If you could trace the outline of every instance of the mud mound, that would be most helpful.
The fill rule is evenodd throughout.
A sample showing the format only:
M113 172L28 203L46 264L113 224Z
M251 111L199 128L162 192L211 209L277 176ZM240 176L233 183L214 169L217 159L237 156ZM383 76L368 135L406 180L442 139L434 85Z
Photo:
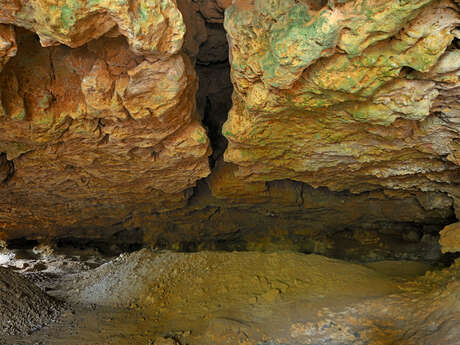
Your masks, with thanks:
M6 344L101 345L143 345L147 344L232 345L238 344L253 345L390 345L460 345L460 259L449 268L438 270L413 262L381 262L364 266L320 256L285 252L271 253L245 252L229 253L209 252L187 253L156 252L144 249L138 252L123 255L92 270L62 276L63 280L57 279L53 294L81 305L74 305L75 313L68 313L57 323L25 337L10 337Z
M156 253L145 249L135 253L124 255L94 270L75 276L67 284L71 288L69 297L76 302L80 301L102 305L125 306L136 304L149 308L167 305L174 310L196 306L209 309L220 309L219 305L227 302L231 305L240 302L249 303L259 301L273 302L279 300L282 295L296 295L301 292L310 296L322 295L349 296L376 296L397 291L396 285L374 270L361 266L317 255L307 255L289 252L272 253L246 252L231 253L223 252L178 253L168 252Z
M22 277L17 273L6 268L0 267L0 336L16 334L26 334L40 328L56 319L63 308L62 303L49 296L40 289L34 285L28 280Z
M173 330L191 331L192 336L186 337L183 343L206 345L215 344L230 345L242 343L250 345L265 344L341 344L357 345L372 344L387 345L386 338L403 345L438 344L430 341L441 340L440 344L453 345L459 335L456 327L460 317L458 264L443 272L429 272L423 277L413 280L415 275L424 273L427 267L408 262L392 263L393 271L388 269L389 263L381 263L372 268L320 256L286 252L269 253L247 252L230 253L208 252L189 253L153 252L145 249L139 252L124 255L93 270L76 275L67 281L67 297L77 302L120 307L139 307L145 312L151 313L160 334L168 335Z

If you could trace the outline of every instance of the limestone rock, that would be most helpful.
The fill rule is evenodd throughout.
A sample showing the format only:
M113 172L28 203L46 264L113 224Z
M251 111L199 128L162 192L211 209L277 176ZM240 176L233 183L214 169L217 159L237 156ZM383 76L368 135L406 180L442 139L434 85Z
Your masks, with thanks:
M37 33L43 46L62 44L72 47L79 47L92 40L100 37L113 29L117 30L126 37L132 50L137 53L155 57L167 56L177 53L182 46L185 29L181 14L173 0L160 1L156 0L116 1L104 0L89 1L55 0L48 1L40 0L27 1L21 0L15 1L4 0L0 1L0 22L20 26Z
M199 51L200 45L207 40L207 30L205 24L205 20L202 16L199 10L199 5L195 2L191 0L177 0L178 7L182 14L184 22L186 26L186 32L184 38L184 43L183 48L185 53L194 61Z
M123 222L138 212L152 212L180 207L185 204L196 181L209 175L209 139L199 121L194 99L198 83L192 65L187 56L180 52L184 31L182 16L172 1L148 1L132 3L101 1L75 2L16 2L16 6L0 4L0 21L34 30L40 37L41 47L35 33L3 24L0 33L0 52L0 63L7 63L0 75L0 115L0 158L1 200L0 223L2 236L8 238L31 236L52 237L76 228L85 228L85 236L96 237L114 233L123 229ZM115 26L124 35L108 32Z
M0 24L0 71L7 61L17 53L17 49L14 30L12 26L3 24Z
M223 130L229 142L224 159L239 166L234 175L246 183L288 178L335 190L366 191L381 188L432 191L446 191L454 196L459 189L458 141L460 136L458 50L455 41L455 27L460 21L458 6L450 1L360 1L336 2L335 8L315 7L315 2L281 1L236 1L227 10L225 25L231 48L232 80L234 84L233 106Z
M132 229L148 242L170 248L269 249L273 246L358 258L369 248L369 259L393 257L392 241L399 241L409 257L419 258L427 253L433 258L441 254L434 233L460 216L460 123L458 43L458 2L443 0L232 1L215 0L155 0L115 1L0 0L0 65L5 65L0 75L0 239L58 237L104 238ZM360 249L352 252L340 247L341 240L360 244ZM228 60L231 64L231 80L234 86L233 106L222 132L232 92ZM205 181L198 181L210 175L208 157L214 173ZM227 35L223 30L224 9ZM200 76L200 91L196 76L195 69Z
M445 227L440 233L440 241L441 249L443 253L452 252L460 252L460 222L458 222Z
M232 0L197 0L201 12L208 22L215 23L222 23L224 20L224 10L232 4Z
M191 58L194 61L199 52L203 50L202 44L210 39L213 43L207 45L215 49L205 49L212 55L224 56L223 60L226 60L228 56L228 50L225 32L219 29L224 20L224 10L231 5L231 0L177 0L177 5L182 14L186 28L183 49Z

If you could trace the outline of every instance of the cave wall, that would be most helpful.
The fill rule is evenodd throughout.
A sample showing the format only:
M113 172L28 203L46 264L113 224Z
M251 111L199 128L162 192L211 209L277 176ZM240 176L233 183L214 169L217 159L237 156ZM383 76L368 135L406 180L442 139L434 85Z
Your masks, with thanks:
M337 191L361 192L381 188L433 191L442 190L458 196L459 170L459 122L458 73L460 52L457 45L459 14L457 5L450 1L341 1L332 9L315 10L310 2L286 1L237 2L227 10L226 25L231 45L232 77L235 87L232 110L223 131L230 142L224 160L238 165L238 176L245 181L264 181L288 178Z
M134 3L90 2L16 2L1 2L0 17L2 21L16 25L2 25L6 50L3 69L0 79L1 91L0 150L12 167L3 180L0 222L6 236L54 235L70 228L80 228L84 231L112 227L126 218L136 209L166 209L183 205L187 198L187 191L199 179L209 175L208 157L210 153L209 141L196 111L195 98L198 83L194 69L189 59L181 50L185 29L181 15L174 2L138 2Z
M441 254L436 243L439 230L456 220L460 212L459 10L457 2L445 0L386 1L266 1L190 0L84 1L0 0L0 170L0 239L119 238L129 242L129 233L142 232L145 241L155 246L180 249L293 249L339 256L375 258L386 257L435 258Z

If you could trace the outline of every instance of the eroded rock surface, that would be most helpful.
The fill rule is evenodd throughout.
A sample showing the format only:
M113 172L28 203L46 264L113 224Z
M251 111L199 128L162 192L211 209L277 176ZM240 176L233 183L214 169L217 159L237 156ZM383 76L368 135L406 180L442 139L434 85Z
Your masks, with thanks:
M258 1L197 0L75 1L0 1L0 172L0 239L110 238L119 242L142 238L153 246L187 250L204 249L290 249L369 260L392 257L436 260L441 254L437 236L440 230L460 215L459 122L459 3L451 0L383 1Z
M283 1L256 1L251 2L237 1L227 10L225 24L231 47L232 80L234 84L233 107L223 131L229 142L225 160L239 166L236 174L241 181L254 182L289 178L332 190L359 192L385 188L400 190L445 191L455 198L459 196L460 171L458 157L459 119L459 50L457 44L459 17L458 4L451 1L336 1L334 6L314 6L315 2Z
M50 1L36 0L31 1L19 0L1 0L0 5L0 18L2 23L13 24L37 33L43 46L49 46L64 44L70 47L79 47L92 40L100 37L112 30L120 33L126 37L132 49L138 53L144 54L153 59L174 54L181 49L185 32L185 27L181 14L173 0L159 1L153 0L120 1L100 0L90 1L54 0Z
M57 232L75 228L85 228L89 231L110 227L117 232L117 224L130 217L135 210L164 210L184 205L188 196L188 190L199 179L209 175L208 156L210 152L208 138L195 110L196 76L188 57L180 52L185 31L183 19L174 2L144 1L128 4L124 2L15 2L5 1L0 7L0 20L17 26L1 25L0 62L6 63L0 76L1 103L0 136L2 191L0 222L4 237L39 236L55 236ZM34 33L17 27L22 26L37 33L40 41Z
M443 253L450 252L460 252L460 222L458 222L445 227L440 233L440 241L441 249Z

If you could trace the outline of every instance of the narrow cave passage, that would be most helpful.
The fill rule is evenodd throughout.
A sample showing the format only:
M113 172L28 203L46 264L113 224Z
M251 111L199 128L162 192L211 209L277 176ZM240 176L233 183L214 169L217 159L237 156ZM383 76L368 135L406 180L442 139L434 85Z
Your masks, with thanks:
M207 130L213 152L210 158L211 169L217 160L222 158L224 152L227 146L227 140L222 134L222 126L227 119L229 111L232 105L232 98L233 87L230 78L230 69L228 53L228 44L225 31L223 24L213 23L206 23L208 38L201 46L196 59L195 69L199 78L199 88L197 94L197 106L204 124Z

